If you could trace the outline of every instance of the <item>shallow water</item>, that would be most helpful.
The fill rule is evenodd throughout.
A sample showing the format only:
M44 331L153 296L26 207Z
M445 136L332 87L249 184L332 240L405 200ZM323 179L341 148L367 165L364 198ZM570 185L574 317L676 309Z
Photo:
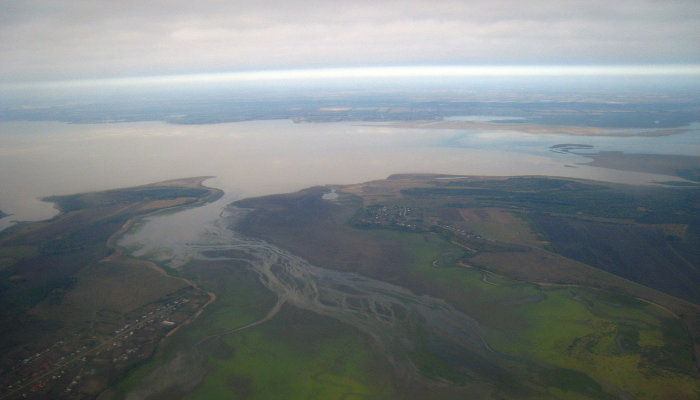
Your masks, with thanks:
M0 229L10 225L12 220L40 220L56 215L52 205L39 201L39 197L132 186L181 177L208 175L217 176L207 183L223 189L231 199L291 191L314 185L353 183L385 177L394 173L417 172L487 175L543 174L637 183L663 180L667 177L581 166L574 168L566 166L586 161L585 157L550 152L549 146L560 143L592 144L596 149L685 154L700 154L700 125L695 124L687 134L655 138L639 137L577 137L566 135L536 135L514 131L480 131L400 128L382 124L370 125L351 122L295 124L287 119L206 125L175 125L159 122L88 124L68 124L53 122L0 122L0 210L14 215L0 220Z

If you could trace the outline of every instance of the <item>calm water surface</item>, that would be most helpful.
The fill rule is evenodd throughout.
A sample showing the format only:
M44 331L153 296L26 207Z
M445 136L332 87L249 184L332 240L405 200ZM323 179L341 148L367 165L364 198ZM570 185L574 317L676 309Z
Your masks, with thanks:
M393 173L416 172L487 175L544 174L637 183L669 179L653 175L570 165L586 161L584 157L551 153L548 146L560 143L577 143L590 144L604 150L647 151L684 154L700 154L697 125L687 134L656 138L597 138L562 135L536 135L513 131L477 131L403 128L355 123L329 123L295 124L287 120L276 120L206 125L173 125L160 122L90 124L68 124L52 122L0 122L0 210L13 215L0 221L0 229L10 225L12 220L41 220L56 214L50 203L40 202L39 197L138 185L187 176L210 175L217 177L207 182L227 192L226 202L239 198L297 190L311 185L353 183L385 177ZM219 209L226 203L221 201L216 204Z

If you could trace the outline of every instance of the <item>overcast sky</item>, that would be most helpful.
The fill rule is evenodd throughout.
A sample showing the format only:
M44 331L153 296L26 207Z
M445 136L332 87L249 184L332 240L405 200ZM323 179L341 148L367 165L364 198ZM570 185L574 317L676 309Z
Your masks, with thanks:
M258 1L202 0L170 1L156 0L0 0L0 82L72 79L298 68L415 65L630 64L700 64L700 0L460 0L456 1L424 0L386 1L381 0L323 1L291 0Z

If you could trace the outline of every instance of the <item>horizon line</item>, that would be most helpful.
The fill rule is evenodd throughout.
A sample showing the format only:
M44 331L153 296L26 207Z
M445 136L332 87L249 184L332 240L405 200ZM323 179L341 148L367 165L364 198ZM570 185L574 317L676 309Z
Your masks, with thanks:
M696 75L700 78L700 64L638 64L630 65L618 64L614 65L490 65L472 66L460 65L354 67L300 68L223 72L157 75L99 78L32 81L16 81L0 82L0 86L81 86L104 85L187 83L206 83L286 81L342 79L403 78L480 77L498 77L595 76L643 76Z

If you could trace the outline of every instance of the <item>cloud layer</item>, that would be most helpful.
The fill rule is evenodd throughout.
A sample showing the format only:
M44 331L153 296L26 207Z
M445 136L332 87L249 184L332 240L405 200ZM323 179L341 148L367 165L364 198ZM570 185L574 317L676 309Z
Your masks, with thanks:
M494 0L318 1L295 0L279 1L196 1L68 0L52 2L40 0L0 0L0 77L1 81L90 78L271 69L385 65L582 64L667 64L700 63L700 3L696 0L661 1L653 0L541 0L519 1Z

